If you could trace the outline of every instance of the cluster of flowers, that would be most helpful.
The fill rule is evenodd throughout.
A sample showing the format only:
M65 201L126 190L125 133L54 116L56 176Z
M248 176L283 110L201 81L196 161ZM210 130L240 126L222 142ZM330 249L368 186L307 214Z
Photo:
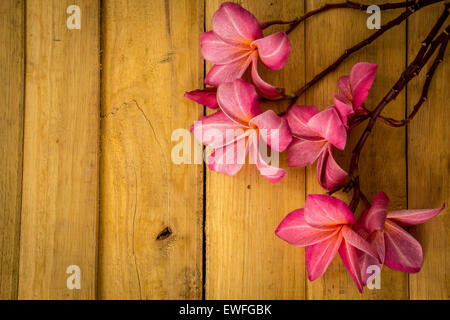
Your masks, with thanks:
M279 98L285 90L269 84L260 77L257 70L258 60L270 69L279 70L286 64L291 48L290 42L285 32L280 32L264 37L260 24L252 14L237 4L224 2L212 18L212 31L203 33L200 39L203 57L214 65L205 78L206 88L187 92L186 97L217 111L210 115L202 117L192 126L191 131L199 142L215 150L208 158L208 165L211 170L235 176L245 162L248 152L262 175L273 183L280 181L286 174L285 170L268 164L260 152L264 144L277 152L287 150L289 167L304 167L317 162L317 175L320 185L327 191L344 184L347 174L333 158L333 147L343 150L346 144L349 120L354 116L365 112L363 104L374 81L377 65L363 62L355 65L348 76L341 77L338 82L339 94L334 95L334 104L321 112L314 106L292 105L282 117L271 110L263 112L259 103L259 94L268 99ZM422 252L420 244L401 227L422 223L436 216L445 206L439 209L387 211L388 199L383 192L375 196L372 206L357 221L349 208L343 201L329 195L307 195L305 209L295 210L286 216L276 231L277 236L294 245L306 247L306 259L309 279L314 280L322 275L338 252L361 292L367 280L367 267L371 265L384 266L407 272L418 272L422 264ZM240 79L251 65L252 84Z

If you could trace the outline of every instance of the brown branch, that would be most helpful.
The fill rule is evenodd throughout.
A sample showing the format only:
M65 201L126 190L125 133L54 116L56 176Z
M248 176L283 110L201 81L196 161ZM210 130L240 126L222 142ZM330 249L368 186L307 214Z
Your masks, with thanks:
M294 97L292 100L291 105L295 103L301 95L318 82L329 73L335 70L347 57L361 49L370 44L387 31L397 25L401 23L412 14L417 11L427 6L442 1L440 0L422 1L418 0L413 7L409 7L401 14L395 18L384 25L382 27L365 39L348 49L330 65L316 75L308 82L301 88L296 92Z
M353 196L350 205L350 209L354 212L358 205L361 196L359 176L359 160L362 149L375 124L378 117L387 104L397 97L400 92L407 84L411 80L418 75L426 63L436 50L439 45L431 46L432 41L441 27L448 15L450 4L446 4L444 11L441 16L435 24L428 35L422 43L422 45L415 58L402 74L398 80L391 89L380 102L374 111L371 113L369 122L354 149L353 149L349 172L349 176L354 178L352 182L353 190ZM440 45L444 45L444 50L450 36L448 34L446 30L442 33L445 35Z

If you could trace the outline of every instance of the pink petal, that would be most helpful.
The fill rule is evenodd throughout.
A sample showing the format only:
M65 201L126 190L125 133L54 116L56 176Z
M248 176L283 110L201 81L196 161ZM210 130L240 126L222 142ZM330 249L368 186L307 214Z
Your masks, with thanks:
M205 84L211 85L213 86L217 86L222 83L229 82L241 78L244 73L252 61L250 57L245 57L228 64L218 65L214 65L207 74L205 78Z
M201 117L191 128L191 131L196 139L202 144L210 146L212 148L217 148L233 142L240 136L245 133L241 126L233 121L223 113L224 112L220 110L211 115Z
M375 195L371 207L367 213L361 218L363 223L364 228L370 233L376 230L383 230L386 218L389 203L389 199L384 192L380 192Z
M215 34L224 41L234 45L242 45L240 46L249 45L254 40L261 38L263 35L259 24L256 18L248 11L243 8L239 5L231 2L226 2L221 5L218 11L217 10L212 19L212 27Z
M402 228L389 219L387 219L385 225L385 232L384 230L386 248L384 264L394 270L405 272L413 273L417 272L421 269L423 257L421 244Z
M347 136L347 131L335 109L336 108L328 108L323 111L313 116L308 122L308 126L313 130L332 144L339 149L343 150L345 148Z
M200 38L201 50L204 59L214 64L228 64L240 59L250 54L249 48L244 48L236 46L231 45L225 42L216 36L213 31L203 32Z
M306 199L305 212L305 219L307 223L314 227L326 227L347 224L353 224L355 220L354 216L347 205L341 200L332 196L315 194L309 194Z
M339 114L340 117L342 122L347 129L348 129L348 125L347 124L351 114L353 113L353 109L351 105L351 104L347 103L345 98L344 97L339 95L335 95L334 98L334 105Z
M279 152L284 151L288 146L292 140L292 136L288 125L286 120L278 115L272 110L268 110L252 119L249 124L257 127L262 138L271 148Z
M320 111L314 106L306 106L292 105L287 111L285 117L288 122L290 128L293 135L304 138L314 137L318 137L317 133L309 128L308 124L307 124L310 119Z
M379 257L376 249L369 244L366 240L359 235L353 230L349 227L347 226L343 226L341 231L344 238L346 242L361 251L366 253L379 260Z
M441 208L431 209L419 209L407 210L389 211L386 217L392 220L405 226L410 226L420 224L430 220L439 214L443 210L446 208L445 202Z
M339 248L339 253L344 264L357 286L360 293L364 292L363 291L363 285L360 272L360 268L358 256L356 251L354 247L350 244L344 239Z
M324 150L326 143L327 142L323 140L319 141L314 141L303 139L294 139L288 148L288 165L291 167L302 167L307 166L313 164Z
M204 89L199 89L184 93L184 97L185 97L207 107L214 109L218 107L217 98L217 88L215 87L208 87Z
M233 143L228 145L221 148L216 149L208 158L208 166L210 170L223 173L232 176L239 172L245 162L246 157L248 150L249 145L248 138L238 140Z
M253 53L251 56L252 62L251 74L253 82L257 88L261 93L261 94L267 98L271 99L279 97L284 91L284 89L276 87L267 83L263 80L261 78L258 73L257 66L258 64L257 53Z
M370 244L377 252L380 261L368 254L361 251L357 252L358 254L361 271L361 276L363 284L366 285L368 279L374 272L368 272L368 267L373 265L378 266L381 271L384 262L385 256L385 242L384 235L383 231L375 231L366 239Z
M346 103L350 103L350 105L353 98L350 84L350 77L348 76L342 76L338 81L338 85L339 91L341 95L344 99L342 100Z
M265 161L262 157L259 151L259 138L256 134L251 137L250 148L250 154L251 158L255 163L257 168L264 177L271 182L274 183L278 182L283 179L287 172L280 168L269 165Z
M327 239L334 235L339 231L335 228L326 228L320 229L312 227L305 222L304 213L304 209L297 209L286 216L275 231L276 235L287 242L293 245L300 246L305 246L312 245Z
M224 112L228 116L233 120L240 123L245 126L248 126L249 121L253 118L262 113L257 94L254 87L250 84L241 79L237 79L237 80L219 85L217 93L217 99L220 107Z
M348 174L346 171L341 168L335 160L332 155L332 149L330 145L328 145L326 150L322 153L318 160L317 167L317 174L319 181L320 185L326 190L330 190L336 187L343 185Z
M364 102L368 95L368 91L369 91L373 83L378 66L379 65L363 62L353 65L350 75L350 85L352 90L353 102L353 106L356 108L360 106Z
M334 236L321 242L306 247L305 253L305 257L309 280L313 281L321 276L326 270L334 258L342 242L342 236L340 232L337 232Z
M291 45L288 36L283 32L278 32L257 40L252 44L256 45L258 49L258 54L262 62L269 68L274 70L278 70L282 68L286 63L291 49Z

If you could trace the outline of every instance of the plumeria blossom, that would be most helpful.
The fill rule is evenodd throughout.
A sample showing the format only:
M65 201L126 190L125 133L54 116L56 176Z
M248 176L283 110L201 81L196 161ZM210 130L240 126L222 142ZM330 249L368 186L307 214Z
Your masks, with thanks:
M373 246L377 251L380 260L378 261L365 254L361 253L359 257L363 282L365 285L370 274L367 274L367 267L371 265L376 265L381 268L383 264L392 269L404 272L415 273L421 269L423 259L422 248L419 242L406 231L403 227L411 226L423 223L433 218L437 215L446 207L445 203L441 208L431 209L400 210L394 211L388 211L389 199L385 193L379 192L374 197L371 208L363 213L355 226L355 230Z
M305 256L309 280L312 281L320 277L326 270L338 252L356 284L360 292L362 292L363 284L361 277L357 251L361 251L371 256L376 261L378 261L378 255L374 248L363 238L349 227L355 223L355 218L348 206L341 200L331 196L325 195L307 195L305 208L296 210L288 214L280 224L275 232L277 236L293 245L300 246L306 246Z
M348 173L342 169L333 158L332 153L333 146L342 150L346 147L347 132L335 108L331 107L321 112L314 106L303 106L293 105L287 112L285 116L287 120L294 139L288 149L288 165L292 167L301 167L311 165L317 160L317 173L319 181L322 187L328 190L340 185L344 182Z
M235 175L241 168L245 161L248 151L261 174L274 183L282 179L287 174L285 170L267 164L261 154L262 143L266 144L274 150L280 152L286 149L292 139L290 130L285 119L279 116L271 110L262 112L254 86L241 79L219 85L217 92L218 111L211 115L202 117L192 126L191 131L199 142L216 150L208 158L208 166L211 170L224 173L228 175Z
M260 92L268 98L275 98L281 95L282 89L278 88L263 81L257 71L258 57L269 69L278 70L285 66L291 47L290 42L285 32L280 32L264 37L259 22L251 13L235 3L226 2L222 4L212 19L212 31L206 32L201 35L201 50L205 59L214 65L205 78L205 83L217 87L220 83L229 82L242 77L247 68L251 65L251 75L253 82Z
M335 106L338 111L345 126L347 126L347 123L350 117L357 113L364 112L361 106L366 99L369 91L372 86L378 66L375 64L365 62L361 62L354 65L351 70L350 75L341 77L338 81L339 94L334 96L334 102Z
M198 89L191 91L185 93L184 96L185 97L200 104L208 107L212 109L215 109L219 107L217 100L217 88L215 87L209 87L202 89Z

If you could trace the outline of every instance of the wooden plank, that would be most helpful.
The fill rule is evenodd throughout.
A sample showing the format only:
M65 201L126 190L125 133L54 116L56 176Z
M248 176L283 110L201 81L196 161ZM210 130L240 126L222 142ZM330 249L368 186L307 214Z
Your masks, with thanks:
M170 141L174 129L188 128L202 113L202 109L182 96L185 91L202 86L203 64L200 54L199 38L203 27L203 0L165 1L130 0L126 1L103 1L103 22L102 31L104 54L103 59L101 192L100 270L99 295L101 299L198 299L202 297L202 185L203 177L201 165L174 164L171 160L171 149L177 142ZM158 235L168 227L172 234L157 240Z
M99 1L79 0L77 4L81 10L81 29L67 30L66 21L69 16L66 11L73 1L63 0L29 0L26 4L26 105L24 143L23 191L20 258L19 299L93 299L96 295L96 271L98 215L98 190L99 80ZM79 266L81 273L81 289L68 290L66 269L72 265Z
M274 231L285 215L293 210L304 206L304 188L305 184L304 169L289 169L286 177L280 183L272 184L261 176L254 165L244 165L243 169L234 178L210 171L207 172L206 211L206 299L303 299L305 295L305 279L304 250L289 245L276 237ZM260 75L269 82L285 87L289 93L304 83L304 62L303 58L304 48L304 31L301 27L290 35L293 48L287 64L282 71L263 70ZM238 2L245 8L250 11L262 22L277 19L291 19L303 13L303 1L271 1L246 0ZM210 0L206 1L206 29L211 30L211 18L220 5L221 1ZM280 165L287 169L287 158L285 153L280 156ZM265 32L272 33L284 29L279 27L272 27ZM287 106L271 103L270 105L281 111Z
M0 49L0 63L3 69L0 75L0 104L2 108L0 115L0 240L0 300L9 299L17 299L20 220L22 184L22 167L24 91L24 1L7 0L0 3L0 41L2 45Z
M449 178L449 151L448 142L450 138L448 127L450 121L448 110L450 95L448 88L448 84L450 69L450 51L447 47L445 58L434 75L427 100L415 118L408 127L408 205L410 209L439 207L450 199ZM410 275L410 299L450 299L450 239L448 232L450 225L450 216L448 209L431 221L411 229L414 235L422 245L424 256L423 268L419 273ZM409 19L408 26L408 58L410 62L415 55L421 42L425 37L442 11L442 5L436 5L425 9ZM411 111L420 96L425 75L432 61L423 70L419 78L408 86L408 111Z
M362 188L371 201L376 192L383 190L391 199L390 208L404 208L406 204L406 189L405 130L391 128L377 123L363 150L360 162L360 169ZM306 104L313 104L322 109L333 104L333 94L337 93L337 81L339 77L348 74L355 63L363 61L377 63L379 67L374 85L366 102L367 108L374 108L398 78L405 65L405 24L389 31L371 45L349 57L340 67L306 93ZM368 16L365 12L343 9L330 11L314 17L306 22L306 78L310 79L333 61L348 48L374 32L366 27L366 20ZM384 268L381 275L381 289L369 290L365 287L364 294L360 294L340 259L337 256L324 275L313 282L308 282L307 291L307 299L408 299L408 282L407 275ZM405 98L403 92L385 110L384 115L402 119L405 113ZM317 182L315 166L307 169L307 193L324 193ZM350 154L352 149L366 124L364 123L350 134L345 153ZM306 8L310 10L335 1L322 0L318 1L308 0ZM392 12L381 12L382 25L402 12L397 10ZM349 161L342 153L335 152L338 160L347 170ZM345 200L350 200L351 195L339 193L338 196Z

